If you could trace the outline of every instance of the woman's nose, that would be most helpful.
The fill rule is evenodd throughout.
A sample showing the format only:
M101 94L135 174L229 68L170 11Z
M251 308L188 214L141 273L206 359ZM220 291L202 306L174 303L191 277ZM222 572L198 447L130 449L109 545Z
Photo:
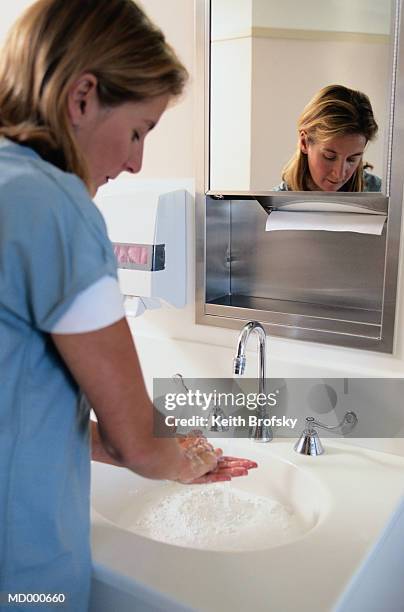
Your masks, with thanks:
M342 160L334 163L332 170L333 176L334 176L336 180L340 180L344 178L346 171L347 167L344 161Z
M143 156L143 143L136 146L125 164L125 170L129 172L134 174L140 172L142 166Z

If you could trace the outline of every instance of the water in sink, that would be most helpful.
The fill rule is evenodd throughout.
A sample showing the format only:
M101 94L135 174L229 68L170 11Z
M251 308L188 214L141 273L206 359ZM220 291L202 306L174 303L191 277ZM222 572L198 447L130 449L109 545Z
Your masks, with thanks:
M136 501L136 507L132 505L119 516L119 523L129 530L161 542L188 547L215 550L255 550L282 545L294 540L308 530L303 523L301 517L275 499L239 489L233 482L197 486L186 486L175 483L167 483L148 491L133 491Z

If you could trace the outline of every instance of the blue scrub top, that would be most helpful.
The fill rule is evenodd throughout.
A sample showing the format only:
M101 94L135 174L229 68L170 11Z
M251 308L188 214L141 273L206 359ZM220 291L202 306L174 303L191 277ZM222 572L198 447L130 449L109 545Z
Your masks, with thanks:
M37 606L36 609L82 612L88 609L91 571L89 512L90 480L89 413L84 403L79 403L79 389L54 347L49 332L71 304L77 294L104 275L116 276L116 261L102 215L90 198L82 180L44 161L31 149L1 138L0 143L0 593L63 593L67 598L64 606ZM4 606L4 610L27 610L33 607Z

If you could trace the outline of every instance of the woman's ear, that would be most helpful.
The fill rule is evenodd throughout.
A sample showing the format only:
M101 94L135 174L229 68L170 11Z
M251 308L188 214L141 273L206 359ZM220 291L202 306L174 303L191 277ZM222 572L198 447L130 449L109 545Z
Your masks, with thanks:
M308 140L307 133L303 130L301 130L299 134L299 137L300 149L302 153L307 154L308 152Z
M98 110L99 106L97 92L97 79L92 73L87 73L80 76L71 86L68 92L68 99L67 103L68 113L72 126L77 129L81 127L85 123L92 118L95 110Z

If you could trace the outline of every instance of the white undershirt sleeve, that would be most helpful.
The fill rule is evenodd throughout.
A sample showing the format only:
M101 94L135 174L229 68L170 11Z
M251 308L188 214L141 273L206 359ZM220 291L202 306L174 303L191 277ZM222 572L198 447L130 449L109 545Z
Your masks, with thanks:
M123 297L120 290L118 281L113 276L103 276L83 291L78 294L68 309L60 318L52 329L50 333L66 334L91 332L106 327L125 317L125 312L123 304Z

